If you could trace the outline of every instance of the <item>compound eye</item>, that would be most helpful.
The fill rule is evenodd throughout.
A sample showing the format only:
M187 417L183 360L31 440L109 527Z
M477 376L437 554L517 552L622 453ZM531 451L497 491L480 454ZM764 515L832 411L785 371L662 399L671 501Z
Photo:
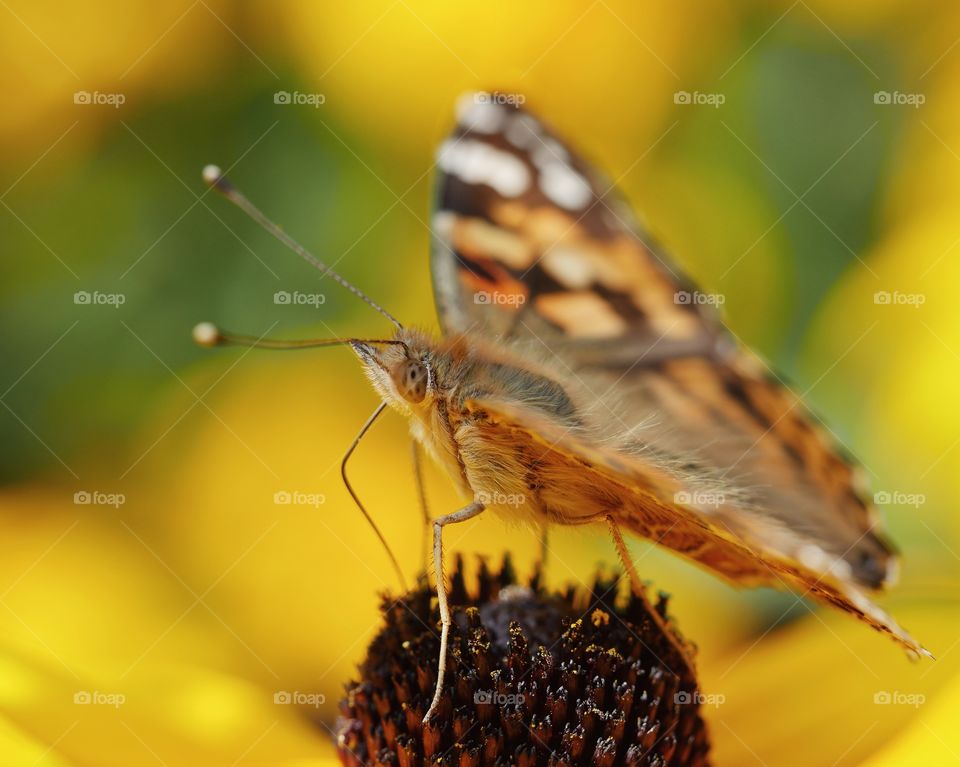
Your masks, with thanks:
M427 370L423 363L413 360L407 360L400 368L395 378L398 390L404 398L411 402L417 403L422 401L426 396L428 379Z

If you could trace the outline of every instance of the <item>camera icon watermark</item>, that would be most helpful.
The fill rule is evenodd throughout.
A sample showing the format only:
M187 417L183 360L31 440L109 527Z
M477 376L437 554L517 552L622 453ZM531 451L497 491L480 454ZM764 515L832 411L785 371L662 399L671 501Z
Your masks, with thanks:
M722 93L708 93L696 91L690 92L681 90L674 93L673 98L674 105L698 105L711 106L717 109L726 102L726 95Z
M521 94L494 92L482 92L474 93L474 103L507 106L511 107L515 109L521 107L526 101L526 96Z
M486 507L496 506L517 508L526 504L527 498L525 494L519 493L505 493L497 491L491 492L480 491L475 494L474 500Z
M900 491L887 491L885 490L874 493L873 500L876 505L887 505L910 506L917 509L926 503L926 496L922 493L911 493Z
M526 697L522 694L517 693L511 694L504 694L489 690L479 690L474 693L473 701L477 705L488 705L507 706L522 705Z
M726 503L726 495L720 492L694 491L677 491L674 495L674 502L679 505L691 507L716 509L722 506Z
M511 293L496 291L478 291L474 293L474 303L480 305L517 306L523 305L526 301L526 296L522 293Z
M273 502L275 505L310 506L314 508L318 508L326 502L326 498L324 494L318 493L305 492L297 490L278 490L273 495Z
M303 293L299 291L276 291L273 296L273 302L277 305L304 306L311 306L318 308L325 304L326 299L325 294L317 293Z
M121 693L111 693L94 690L95 691L80 690L73 693L73 703L76 705L103 705L118 708L126 702L126 696Z
M305 93L298 91L278 91L273 94L273 103L279 105L303 105L318 108L326 102L326 95L322 93Z
M116 509L125 504L126 498L123 493L108 493L95 490L93 491L80 490L75 492L73 496L73 501L75 505L111 506Z
M276 691L273 696L274 705L294 705L311 706L317 709L324 704L326 700L325 695L320 693L312 693L297 691Z
M922 293L906 293L898 291L878 291L874 293L873 300L874 304L879 305L893 305L910 306L917 308L926 303L926 295Z
M878 690L873 694L873 703L876 705L904 705L918 708L926 702L926 696L919 693L908 693L897 691Z
M677 305L705 305L720 306L725 304L726 298L724 294L712 293L704 293L700 291L691 291L682 290L674 292L674 303Z
M122 93L107 93L96 91L91 92L86 90L76 91L73 95L73 103L76 105L104 105L111 106L117 109L125 103L126 99L126 95Z
M122 293L106 293L99 291L76 291L73 296L73 302L77 305L105 305L117 308L126 303L126 296Z
M926 96L922 93L905 93L898 91L889 92L887 91L876 91L873 96L873 103L879 105L910 106L917 109L926 102Z
M726 697L722 694L704 694L699 691L677 691L674 695L674 703L677 705L685 705L712 706L717 708L726 702Z

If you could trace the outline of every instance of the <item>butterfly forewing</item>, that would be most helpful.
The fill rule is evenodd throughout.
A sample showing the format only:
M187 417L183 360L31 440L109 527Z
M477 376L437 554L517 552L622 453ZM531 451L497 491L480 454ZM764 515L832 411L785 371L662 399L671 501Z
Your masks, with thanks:
M438 150L439 179L435 216L435 284L445 330L463 330L479 326L499 332L523 322L550 343L572 345L580 356L591 355L606 363L635 358L659 343L665 348L706 351L719 341L719 326L707 306L676 302L676 292L689 286L689 281L655 251L612 186L584 163L529 113L509 106L472 102L468 96L461 104L458 129Z
M864 588L878 588L893 578L894 562L875 515L856 489L856 472L800 402L758 359L738 346L710 306L692 299L696 288L640 228L611 185L534 116L506 100L468 96L460 104L456 129L439 149L433 256L434 287L442 326L447 334L465 334L506 346L520 342L539 346L573 379L586 379L597 397L611 396L618 405L610 416L630 437L613 446L591 446L586 461L613 472L628 490L651 491L660 506L672 511L682 536L659 536L662 542L737 582L797 585L914 644L859 592ZM535 437L539 427L504 407L499 420ZM640 535L657 538L639 512L623 513L622 524Z

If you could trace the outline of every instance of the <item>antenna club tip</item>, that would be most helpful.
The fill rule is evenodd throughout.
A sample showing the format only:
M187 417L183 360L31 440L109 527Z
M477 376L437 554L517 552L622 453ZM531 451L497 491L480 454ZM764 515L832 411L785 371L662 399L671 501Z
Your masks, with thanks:
M203 168L202 175L204 182L210 185L216 184L223 174L221 168L214 164L208 164Z
M192 335L194 342L200 346L209 348L217 346L222 341L222 336L219 330L213 323L207 322L203 322L198 324L193 328Z
M205 166L202 172L202 178L207 185L225 194L229 194L232 190L232 185L219 166L212 164Z

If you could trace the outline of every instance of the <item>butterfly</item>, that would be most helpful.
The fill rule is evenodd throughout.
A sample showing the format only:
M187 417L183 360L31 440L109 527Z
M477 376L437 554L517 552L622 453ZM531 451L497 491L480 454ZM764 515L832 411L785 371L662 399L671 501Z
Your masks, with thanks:
M875 511L866 500L856 468L796 396L726 329L714 308L657 245L606 180L538 118L512 100L472 93L459 102L455 131L439 148L431 265L442 336L408 328L275 227L213 165L205 169L205 179L296 251L389 318L397 328L392 338L278 342L228 335L209 325L198 326L195 337L207 345L234 343L262 346L351 346L382 402L359 436L388 405L408 419L413 437L471 501L462 508L433 520L433 554L441 622L441 647L434 697L423 721L434 715L443 688L450 614L443 574L443 529L490 511L538 525L607 524L636 593L644 592L626 550L623 532L655 541L738 585L790 588L836 606L892 637L913 654L930 654L869 597L896 579L896 559ZM664 625L663 630L675 639L676 662L694 665L693 650Z

